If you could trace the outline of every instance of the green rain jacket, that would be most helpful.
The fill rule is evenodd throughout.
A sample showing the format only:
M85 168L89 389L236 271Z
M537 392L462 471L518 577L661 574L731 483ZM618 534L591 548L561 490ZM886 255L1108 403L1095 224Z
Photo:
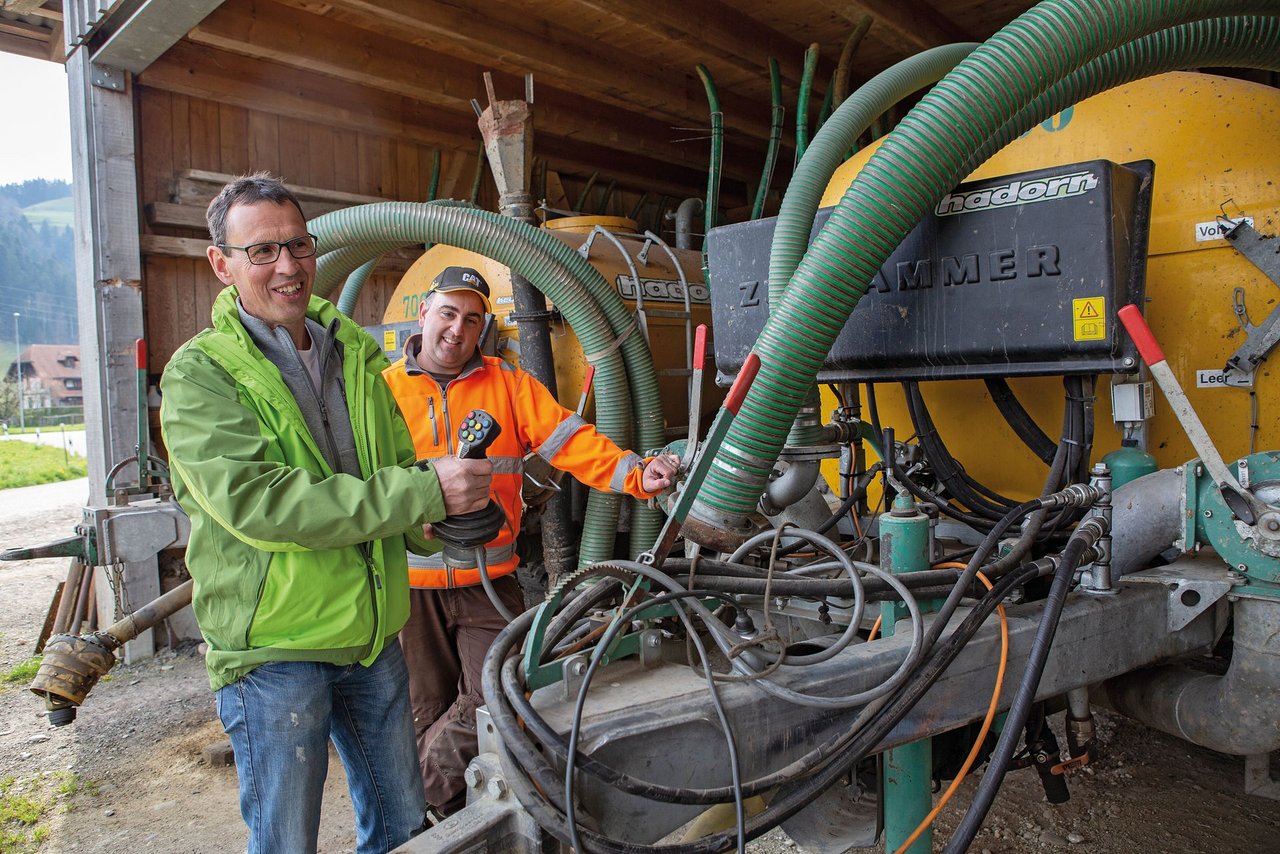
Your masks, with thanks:
M406 538L424 555L440 548L421 537L421 524L444 518L443 500L435 472L413 468L414 450L410 434L380 372L389 364L381 349L360 327L323 299L312 297L307 314L325 327L341 317L336 337L342 351L346 399L364 480L330 470L277 368L258 349L239 320L234 287L221 291L213 307L213 328L201 332L175 352L163 375L161 416L175 496L192 520L186 561L194 581L193 609L208 647L207 666L214 691L267 662L299 660L369 665L403 626L408 616Z

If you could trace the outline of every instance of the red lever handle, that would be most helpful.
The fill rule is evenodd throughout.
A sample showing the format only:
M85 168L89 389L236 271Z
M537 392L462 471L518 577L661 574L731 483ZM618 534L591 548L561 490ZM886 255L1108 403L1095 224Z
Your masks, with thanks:
M693 364L692 366L694 370L703 370L705 362L706 344L707 328L705 324L699 324L696 328L695 333L693 353Z
M1131 304L1123 307L1118 311L1118 317L1135 343L1143 359L1149 366L1165 361L1166 357L1156 340L1148 324L1136 305Z
M757 354L753 352L748 355L733 384L724 402L724 407L736 416L741 405L760 368L760 360Z

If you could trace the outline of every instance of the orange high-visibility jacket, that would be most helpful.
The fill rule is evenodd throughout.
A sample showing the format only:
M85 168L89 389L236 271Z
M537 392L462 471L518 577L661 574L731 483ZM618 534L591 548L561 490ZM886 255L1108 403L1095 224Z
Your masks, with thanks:
M486 565L493 579L513 572L519 562L514 547L522 513L521 491L524 455L531 450L591 488L625 493L641 499L651 497L641 489L643 459L635 453L621 449L581 417L563 408L539 381L501 359L476 354L459 375L442 386L418 366L415 358L422 344L420 333L407 339L403 357L383 372L409 427L418 458L430 460L456 452L458 424L469 411L480 408L492 414L503 430L486 452L493 465L492 494L505 513L508 523L486 547ZM409 553L409 585L421 588L449 588L480 584L479 570L474 567L448 567L441 552L428 558Z

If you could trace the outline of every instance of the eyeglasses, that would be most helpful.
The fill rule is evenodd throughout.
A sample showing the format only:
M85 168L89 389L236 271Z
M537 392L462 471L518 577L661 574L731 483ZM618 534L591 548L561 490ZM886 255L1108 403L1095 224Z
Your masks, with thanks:
M302 259L314 256L317 251L317 237L311 234L280 242L263 242L242 246L218 244L221 250L234 249L244 251L250 264L257 265L268 265L276 262L282 249L287 249L293 258Z

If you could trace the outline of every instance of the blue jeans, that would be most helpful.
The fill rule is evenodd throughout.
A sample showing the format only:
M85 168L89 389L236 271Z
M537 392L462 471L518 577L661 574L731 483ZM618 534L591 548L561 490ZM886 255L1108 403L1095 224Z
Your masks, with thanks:
M398 638L388 645L370 667L312 662L273 662L254 669L247 676L216 691L217 711L232 744L239 778L241 811L250 831L248 854L310 853L316 850L330 736L346 769L355 814L359 854L383 853L401 844L425 825L425 802L417 759L404 660Z

